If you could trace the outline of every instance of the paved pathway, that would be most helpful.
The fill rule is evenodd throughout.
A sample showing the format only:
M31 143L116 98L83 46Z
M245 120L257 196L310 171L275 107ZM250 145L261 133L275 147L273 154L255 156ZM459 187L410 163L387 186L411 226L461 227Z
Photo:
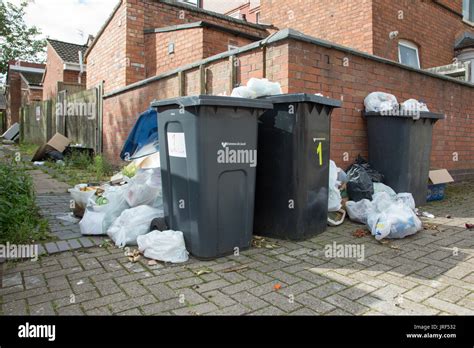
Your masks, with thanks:
M49 175L38 169L39 170L33 170L29 172L32 176L35 189L37 195L52 194L65 194L70 187L69 185L54 179Z
M411 237L383 244L377 242L370 236L356 238L352 233L361 226L347 221L340 227L330 228L323 234L303 242L278 241L279 247L274 249L253 248L235 256L204 262L192 258L185 264L178 265L160 264L152 265L144 258L132 264L122 250L104 245L102 238L85 238L80 235L78 225L56 218L69 211L69 197L61 188L57 194L39 194L37 200L43 215L49 220L52 232L59 241L47 246L44 251L54 255L45 255L36 262L8 263L0 265L0 314L7 315L127 315L131 314L158 315L346 315L416 314L420 315L441 314L474 315L474 230L467 230L464 223L474 223L474 181L458 185L453 185L452 195L444 201L431 204L425 208L439 217L427 221L431 227ZM325 254L325 247L338 245L364 248L363 258L335 257ZM51 180L37 173L42 179ZM58 187L52 180L52 187Z
M356 238L351 234L361 226L348 222L309 240L300 242L280 241L277 249L253 248L236 256L205 262L194 259L183 265L149 265L146 259L132 264L120 249L94 246L43 257L39 261L4 265L0 294L1 309L4 315L42 315L46 314L75 315L143 314L148 315L324 315L435 314L474 315L474 231L465 229L464 223L474 221L473 183L459 186L456 198L428 206L429 211L440 217L428 221L438 228L423 231L414 236L385 244L378 243L370 236ZM323 249L334 242L338 245L359 245L365 248L365 259L328 257ZM58 206L65 211L66 196L39 196L38 200L43 209L55 214ZM76 226L58 226L56 233L66 239L77 234ZM196 275L201 269L211 272Z

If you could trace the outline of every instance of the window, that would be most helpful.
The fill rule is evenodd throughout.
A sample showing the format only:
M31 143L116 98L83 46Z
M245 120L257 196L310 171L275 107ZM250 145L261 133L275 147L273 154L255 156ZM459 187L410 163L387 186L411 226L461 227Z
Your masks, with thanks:
M240 13L240 11L236 11L238 12L235 12L231 14L229 14L230 17L238 19L241 19L242 17Z
M190 5L198 7L201 7L201 1L199 0L178 0L178 2L180 2Z
M256 23L259 24L260 22L260 11L258 12L256 12Z
M404 40L400 40L399 43L399 62L405 65L411 66L411 67L420 69L420 66L419 53L417 45L409 41Z
M463 15L464 19L470 22L474 23L474 0L463 0Z

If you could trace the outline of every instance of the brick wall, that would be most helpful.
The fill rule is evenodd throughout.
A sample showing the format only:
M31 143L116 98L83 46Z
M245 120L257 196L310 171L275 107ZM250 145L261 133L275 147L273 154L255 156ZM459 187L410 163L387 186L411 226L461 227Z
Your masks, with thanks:
M261 22L272 24L280 29L291 28L312 36L330 41L357 49L371 54L373 49L372 34L372 0L320 0L316 1L312 0L261 0Z
M27 105L35 101L41 101L43 96L43 90L40 88L34 87L30 88L26 82L22 79L21 80L21 96L22 94L21 105L23 106Z
M367 156L367 136L365 120L362 115L364 98L372 91L383 91L395 94L400 102L411 98L422 99L427 103L431 111L446 113L447 119L439 122L434 126L433 149L431 159L433 168L446 168L459 178L466 173L474 177L474 122L472 116L474 112L474 88L439 78L433 77L395 65L386 63L312 43L301 42L291 38L272 44L268 49L266 57L267 68L266 75L270 80L280 82L284 93L291 92L322 93L327 96L337 99L343 99L343 108L336 110L332 115L331 156L338 165L344 168L360 154ZM176 75L150 83L146 86L108 97L104 101L104 150L106 157L114 163L119 163L118 154L139 113L145 111L152 100L178 96L178 81ZM230 66L227 58L212 63L207 66L207 94L219 95L230 92L229 80ZM260 48L239 55L238 82L245 84L250 77L263 77L263 53ZM186 95L199 95L199 72L195 69L186 73ZM457 154L459 161L452 161Z
M245 17L245 18L248 22L257 23L257 14L260 10L260 6L252 7L251 6L251 2L248 2L245 4L235 8L225 14L231 16L238 13L241 17Z
M64 70L63 73L63 79L62 81L69 84L79 84L84 86L85 87L86 86L87 76L87 72L84 72L81 77L81 83L79 83L79 78L80 72L78 71L68 70Z
M457 13L458 14L462 15L463 0L435 0L435 2L441 5L446 7L451 10Z
M191 10L185 7L174 6L155 0L124 0L90 51L87 56L88 72L88 78L87 89L92 87L105 80L104 91L109 92L141 80L150 75L146 66L146 53L153 49L147 49L145 41L153 41L144 34L144 30L200 21L205 21L224 26L231 29L239 30L245 33L263 38L268 35L267 31L257 26L248 25L242 22L233 22L208 14ZM148 70L153 71L153 67Z
M7 118L7 129L12 125L17 122L19 122L19 111L21 107L22 98L21 93L21 77L18 71L10 71L9 74L8 88L8 92L6 96L7 102L7 108L6 112Z
M474 28L462 21L462 0L427 0L423 1L401 0L397 1L387 0L343 0L339 1L325 0L288 0L283 2L278 0L261 0L261 16L263 22L273 24L280 29L291 28L298 30L306 34L393 60L398 62L398 41L402 39L411 41L419 47L421 68L428 68L452 63L454 56L454 46L455 38L464 31L468 30L474 32ZM390 41L389 34L395 31L399 32L398 38Z
M43 90L41 89L30 89L29 92L29 98L28 102L31 103L37 101L41 101L42 99L43 94Z
M203 39L203 58L209 57L219 53L227 51L229 45L240 47L244 46L252 42L252 40L236 35L228 33L216 29L204 28Z
M109 22L86 58L88 72L87 81L87 90L98 85L105 80L105 90L110 91L122 87L126 85L126 75L125 73L127 64L126 47L126 33L127 13L125 4L121 4L110 22Z
M447 119L439 122L434 126L433 147L431 162L432 168L446 168L459 176L468 171L474 176L474 120L472 116L474 112L474 87L469 87L412 71L396 66L386 64L313 44L291 41L288 49L292 53L289 57L289 92L319 93L337 99L343 99L343 108L335 111L332 117L332 133L331 156L339 166L345 168L360 153L367 157L367 141L366 124L361 112L364 108L364 98L372 91L382 91L394 94L400 102L413 98L425 101L432 112L446 113ZM459 161L453 161L454 154L458 155ZM348 155L348 162L344 161L344 155ZM343 65L348 62L348 66Z
M9 86L6 92L6 96L7 108L6 113L7 129L13 124L19 121L19 112L21 105L22 101L21 82L21 77L19 72L9 68L7 85ZM18 66L43 69L46 67L42 64L26 62L20 61L22 62L18 62ZM15 65L15 61L9 61L10 66Z
M115 95L104 99L103 132L103 144L104 154L109 161L115 164L120 164L119 155L123 145L139 114L148 109L152 101L156 99L165 99L178 96L178 79L175 75L147 84L146 86ZM218 95L229 94L231 90L229 76L231 67L228 57L210 64L206 66L207 75L206 88L206 94ZM245 84L252 77L263 78L263 52L259 49L239 55L239 65L237 69L238 77L238 83ZM280 70L286 63L282 60L288 58L283 53L286 48L274 47L269 47L267 53L267 77L273 80L283 75ZM193 69L185 72L185 95L200 95L199 69Z
M43 100L47 100L52 98L57 95L57 81L63 81L63 69L64 63L56 52L48 42L47 47L47 54L46 71L43 82Z
M453 13L434 1L400 1L378 0L374 2L374 22L373 26L374 36L374 54L398 61L398 39L404 39L414 42L419 47L420 63L422 68L427 68L451 64L454 57L454 43L457 36L467 30L474 32L474 28L462 21L462 0L448 1L439 1L457 13ZM396 40L390 41L388 36L391 31L398 31L399 35Z
M203 27L197 27L184 30L179 30L171 32L154 33L146 34L145 39L145 55L146 77L151 77L162 73L214 55L228 50L228 45L233 45L239 47L243 46L251 42L251 40L229 33L214 29ZM174 42L174 53L168 54L168 45Z
M145 36L146 57L145 61L146 69L146 77L155 76L159 74L196 61L203 58L203 36L204 28L193 28L191 29L168 32L149 34ZM168 54L168 45L174 42L174 53Z

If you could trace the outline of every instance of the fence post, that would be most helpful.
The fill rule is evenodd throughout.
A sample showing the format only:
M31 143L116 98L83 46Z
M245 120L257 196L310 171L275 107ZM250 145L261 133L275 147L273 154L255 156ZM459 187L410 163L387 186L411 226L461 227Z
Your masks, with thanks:
M236 57L233 55L229 57L230 73L229 79L230 89L229 95L231 94L233 90L236 85L237 79L237 71L236 67L235 62Z
M200 65L199 67L200 85L200 94L207 94L207 74L206 69L204 65Z
M183 71L179 71L181 72L178 72L178 76L179 92L179 96L185 96L185 75Z

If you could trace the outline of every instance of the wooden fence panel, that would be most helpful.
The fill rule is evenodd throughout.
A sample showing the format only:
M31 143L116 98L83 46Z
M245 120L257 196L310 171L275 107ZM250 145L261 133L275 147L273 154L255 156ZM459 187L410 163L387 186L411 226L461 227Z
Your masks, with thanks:
M102 102L101 88L97 87L89 90L83 90L75 93L71 93L67 91L60 92L55 99L41 102L36 102L26 106L21 109L22 142L32 143L40 145L45 143L57 132L62 134L67 137L75 144L81 144L85 147L94 149L98 153L102 152L101 136L100 136L102 117L101 118Z

